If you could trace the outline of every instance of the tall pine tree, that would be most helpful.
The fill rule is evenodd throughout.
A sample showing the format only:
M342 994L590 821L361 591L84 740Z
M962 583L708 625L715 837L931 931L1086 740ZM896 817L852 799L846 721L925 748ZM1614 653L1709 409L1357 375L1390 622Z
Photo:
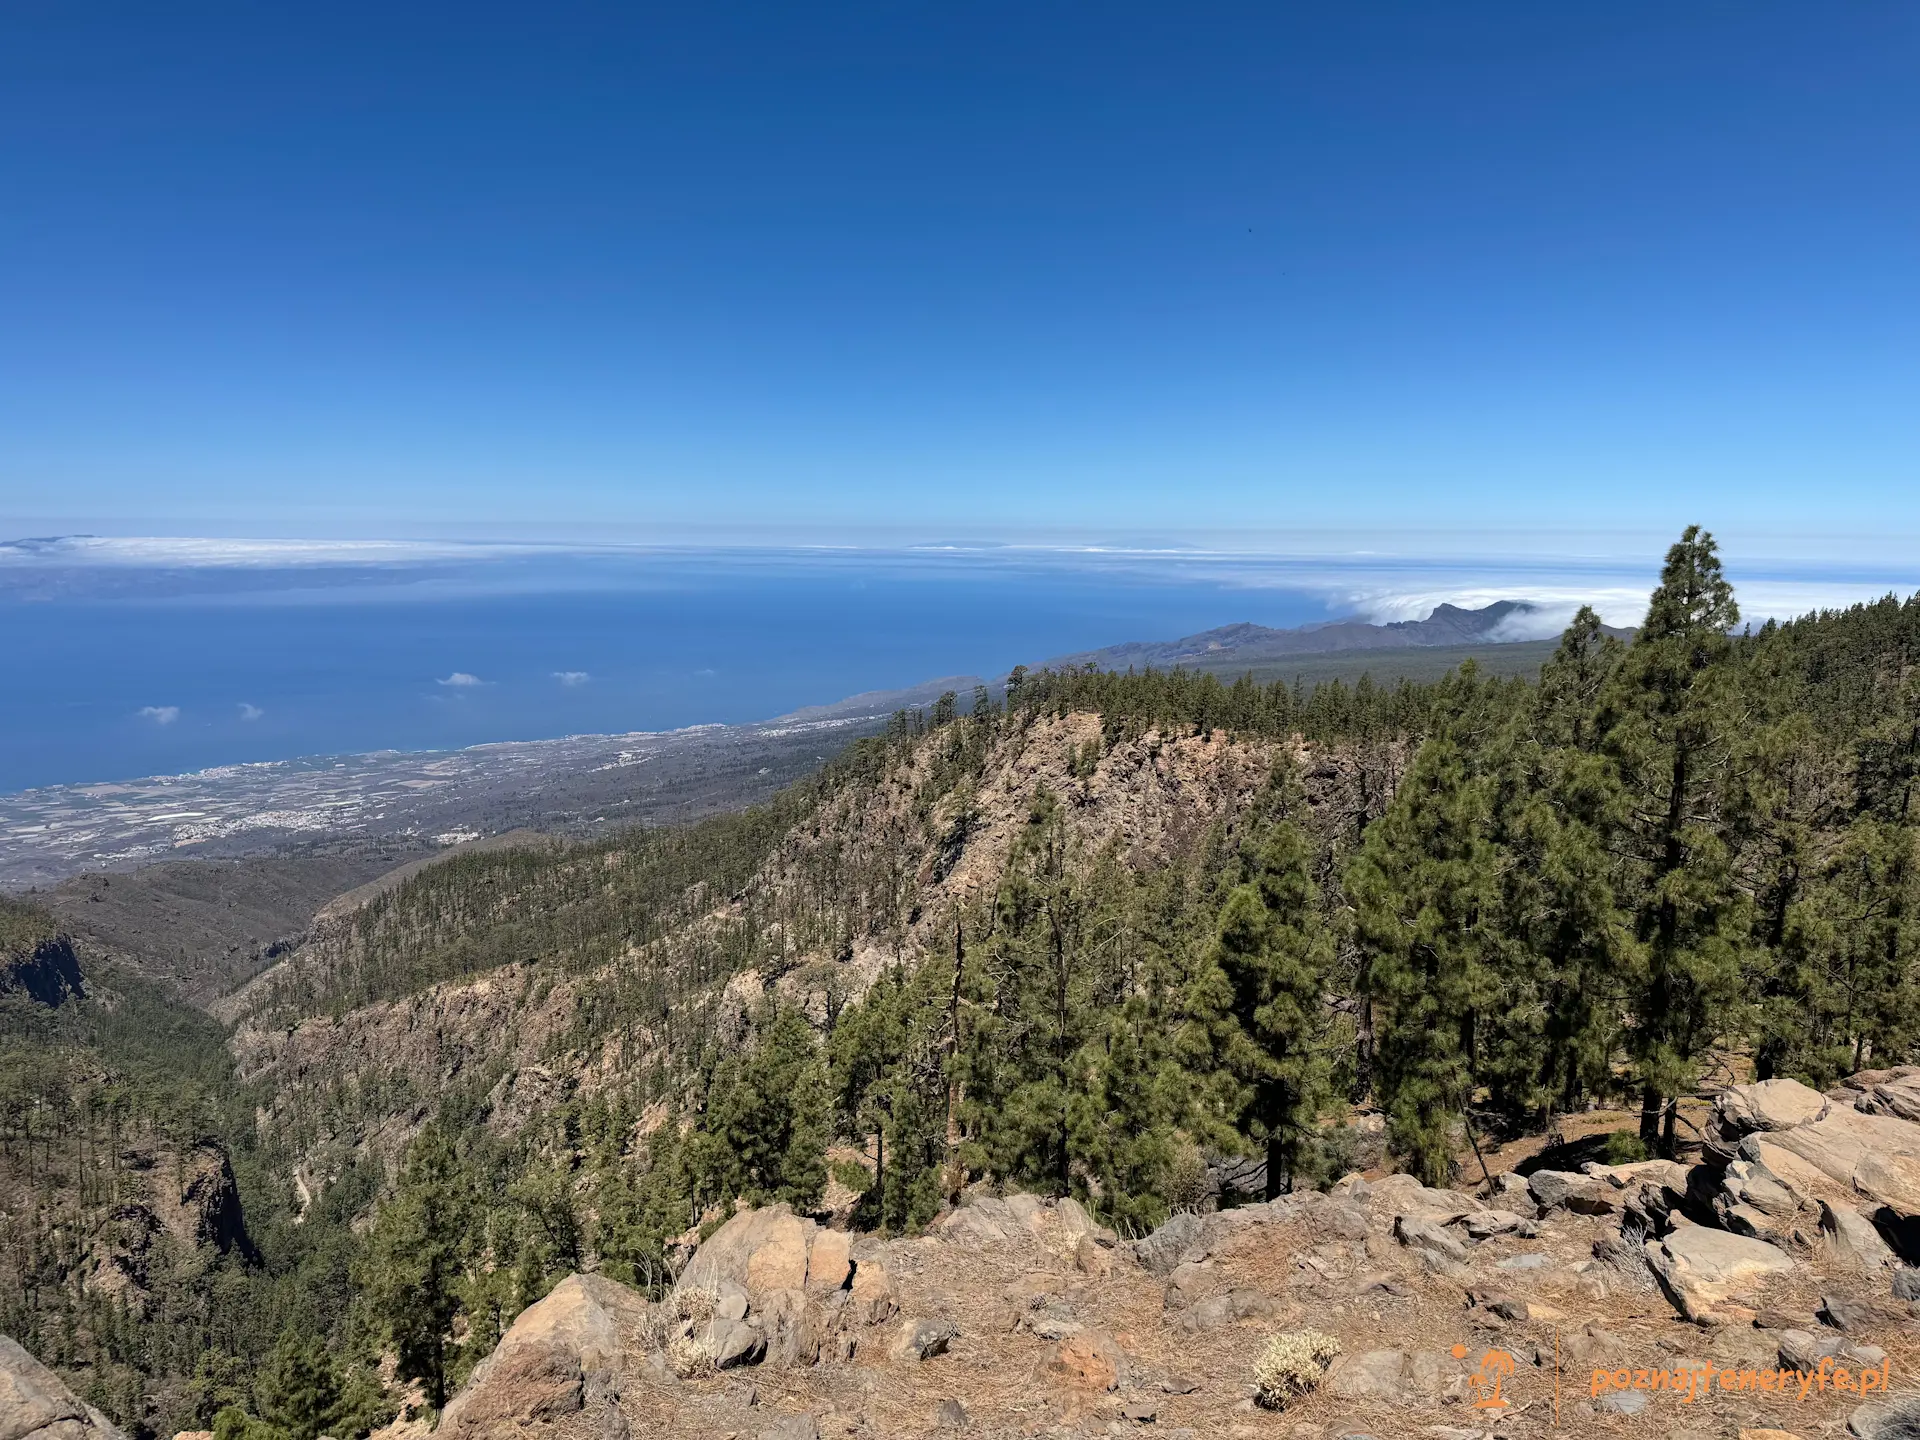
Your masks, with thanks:
M1325 1101L1327 1065L1317 1046L1323 1022L1323 991L1335 952L1312 873L1313 848L1297 824L1285 818L1274 825L1259 855L1254 877L1231 892L1223 908L1214 941L1189 991L1183 1059L1195 1078L1203 1115L1265 1147L1267 1197L1288 1191L1315 1138L1320 1110Z
M1692 1085L1700 1053L1733 1026L1741 989L1743 944L1748 925L1748 899L1736 881L1725 810L1735 695L1735 659L1730 632L1740 616L1711 535L1692 525L1670 549L1645 620L1603 694L1600 719L1604 747L1623 789L1619 823L1613 832L1627 859L1637 941L1645 961L1635 991L1629 1040L1642 1093L1641 1139L1672 1154L1679 1096Z

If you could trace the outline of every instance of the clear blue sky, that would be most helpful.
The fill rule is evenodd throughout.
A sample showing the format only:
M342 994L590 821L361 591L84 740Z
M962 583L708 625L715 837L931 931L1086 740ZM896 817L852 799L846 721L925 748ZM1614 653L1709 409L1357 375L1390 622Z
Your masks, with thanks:
M0 518L294 533L796 523L942 528L1624 526L1665 535L1689 520L1786 536L1920 534L1920 9L1907 4L729 5L102 3L14 0L0 17Z

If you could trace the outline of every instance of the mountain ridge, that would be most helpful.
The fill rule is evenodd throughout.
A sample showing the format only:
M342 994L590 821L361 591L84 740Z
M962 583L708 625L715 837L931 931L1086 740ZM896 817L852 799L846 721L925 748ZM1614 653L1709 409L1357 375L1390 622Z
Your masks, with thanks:
M1505 634L1516 621L1541 614L1540 607L1525 601L1500 600L1476 609L1441 603L1423 620L1377 623L1350 618L1280 629L1242 621L1169 641L1137 641L1061 656L1049 662L1049 668L1076 668L1091 664L1100 669L1151 668L1162 669L1194 664L1212 666L1224 661L1252 664L1291 657L1357 651L1443 647L1470 644L1523 643L1541 636ZM1631 632L1609 628L1609 633L1625 636Z

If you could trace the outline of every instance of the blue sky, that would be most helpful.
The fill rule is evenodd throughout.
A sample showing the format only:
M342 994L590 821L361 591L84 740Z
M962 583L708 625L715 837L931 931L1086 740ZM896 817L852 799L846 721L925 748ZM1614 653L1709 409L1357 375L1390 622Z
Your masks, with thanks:
M1920 11L1905 5L1340 5L274 6L20 1L0 25L0 526L210 534L972 534L1491 535L1524 550L1536 535L1666 537L1696 518L1769 553L1908 555L1920 524Z

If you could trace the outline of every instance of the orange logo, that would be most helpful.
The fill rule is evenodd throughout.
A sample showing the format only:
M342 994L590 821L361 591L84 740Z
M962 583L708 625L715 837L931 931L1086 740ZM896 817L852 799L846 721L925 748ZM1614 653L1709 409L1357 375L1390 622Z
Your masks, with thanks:
M1515 1359L1508 1351L1491 1348L1480 1357L1478 1368L1469 1378L1475 1392L1470 1408L1483 1409L1497 1409L1509 1407L1511 1403L1502 1393L1504 1383L1515 1371ZM1469 1352L1464 1344L1456 1344L1450 1351L1456 1359L1464 1359Z

